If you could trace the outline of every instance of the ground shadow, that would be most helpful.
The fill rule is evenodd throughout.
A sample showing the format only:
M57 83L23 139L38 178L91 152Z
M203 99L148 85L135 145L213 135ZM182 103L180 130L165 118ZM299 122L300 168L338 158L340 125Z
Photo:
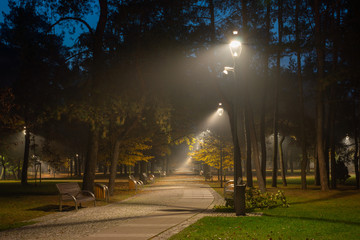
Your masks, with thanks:
M34 208L28 209L26 210L31 211L35 211L52 212L59 212L59 205L49 204L50 205L46 205ZM62 211L64 212L73 211L75 210L75 206L65 205L62 206ZM80 209L84 207L78 206L79 210Z
M263 216L274 218L294 219L307 220L315 221L319 221L331 223L341 223L351 225L360 226L360 224L359 222L347 221L342 220L328 219L322 218L304 217L288 216L270 215L264 213Z
M360 194L360 192L358 191L352 191L346 190L348 191L342 191L326 197L315 199L308 200L304 201L293 202L289 203L292 205L299 204L309 203L325 201L331 199L337 199L351 196Z

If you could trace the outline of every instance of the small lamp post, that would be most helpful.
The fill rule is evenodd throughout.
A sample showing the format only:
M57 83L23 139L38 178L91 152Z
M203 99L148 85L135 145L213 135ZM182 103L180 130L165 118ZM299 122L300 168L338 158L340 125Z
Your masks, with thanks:
M219 137L220 147L219 145L220 155L220 186L222 189L223 185L223 146L222 135L222 131L220 131ZM224 112L224 110L222 106L222 103L219 103L217 111L219 117L222 117Z

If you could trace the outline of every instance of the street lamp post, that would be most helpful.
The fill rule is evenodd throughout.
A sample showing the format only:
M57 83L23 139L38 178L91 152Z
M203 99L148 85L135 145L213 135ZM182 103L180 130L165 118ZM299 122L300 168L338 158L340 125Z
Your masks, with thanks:
M223 146L222 135L222 131L221 129L219 135L219 139L220 161L220 186L222 189L223 185ZM219 103L218 109L217 112L219 117L222 117L224 112L224 110L222 106L222 103ZM222 126L221 122L220 125L221 126Z
M232 134L234 146L234 203L235 211L237 216L241 215L245 215L245 186L243 183L242 178L241 159L241 155L238 138L238 111L239 105L238 107L239 102L238 95L239 85L239 81L237 78L238 67L239 67L238 61L241 54L242 47L240 42L237 40L233 40L229 45L230 49L233 59L234 67L225 67L224 72L226 74L231 70L234 74L234 95L233 110L231 120ZM233 31L233 35L237 36L237 31Z

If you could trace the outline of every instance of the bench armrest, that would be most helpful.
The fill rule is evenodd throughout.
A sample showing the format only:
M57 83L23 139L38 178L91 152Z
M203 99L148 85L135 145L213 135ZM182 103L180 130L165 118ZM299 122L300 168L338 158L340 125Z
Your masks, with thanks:
M95 196L91 191L85 190L81 190L83 191L79 192L76 196L82 193L86 193L93 197L95 200Z
M59 195L61 196L65 195L70 196L75 202L76 200L76 196L73 195L69 193L61 193Z

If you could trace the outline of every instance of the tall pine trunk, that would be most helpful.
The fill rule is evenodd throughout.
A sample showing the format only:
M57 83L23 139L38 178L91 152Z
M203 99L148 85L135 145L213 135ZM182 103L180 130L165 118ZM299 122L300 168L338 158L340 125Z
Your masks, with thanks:
M353 116L354 122L354 137L355 143L354 141L355 146L354 159L354 166L356 181L356 188L359 189L360 187L359 167L359 154L358 131L359 124L358 122L357 111L356 113L357 106L355 102L354 107L354 112L353 110L354 118Z
M300 122L301 132L301 150L302 154L301 165L301 185L303 190L307 189L306 174L307 162L308 162L306 145L305 122L305 109L304 104L303 81L302 75L301 58L300 35L299 19L300 5L301 0L296 0L295 22L296 40L296 46L297 68L297 74L299 93L299 97L301 116Z
M116 140L113 148L110 168L109 185L108 183L109 190L109 194L112 196L114 192L116 175L117 171L118 162L119 158L120 148L120 140Z
M287 186L286 175L285 163L283 151L283 143L285 139L285 136L282 136L279 143L279 153L280 161L281 173L283 186Z
M95 130L90 130L88 146L85 165L85 169L83 179L83 189L86 190L93 192L93 188L96 174L97 158L98 151L99 145L99 130L97 129L93 129Z
M278 168L277 164L278 152L278 109L279 87L279 80L281 73L280 74L281 68L280 62L281 58L282 40L282 35L283 21L282 16L283 6L283 2L282 0L278 0L278 41L277 54L276 65L277 65L275 81L274 86L274 96L273 103L274 101L273 123L273 132L274 136L273 149L273 172L272 185L273 187L277 187L277 180Z
M262 101L260 121L260 133L261 155L261 169L264 180L266 183L266 163L267 159L266 142L265 127L266 129L265 122L266 111L267 93L268 89L269 71L269 55L270 33L270 18L271 2L267 0L266 7L266 22L265 26L266 36L266 42L265 44L266 46L264 50L264 75L263 88Z
M336 188L336 170L335 151L335 143L334 128L335 116L335 112L333 108L334 103L329 103L331 104L330 107L329 112L330 110L330 117L329 122L330 120L329 133L329 145L330 155L331 175L331 180L330 185L331 183L331 188L334 189Z
M99 18L93 38L93 58L92 69L93 73L91 88L91 101L94 106L101 106L100 101L101 103L100 97L101 91L100 85L102 84L103 70L104 61L103 60L103 36L105 31L105 27L107 22L108 6L107 0L99 0L100 12ZM86 158L84 175L83 180L83 190L93 191L96 170L99 140L100 123L95 122L95 126L89 127L93 130L90 130L87 153Z
M257 181L259 188L261 192L266 192L266 183L262 174L260 163L259 149L258 149L256 133L253 115L251 108L249 110L249 127L252 144L253 151L254 155L254 163L256 171Z
M328 181L328 175L326 169L326 164L324 144L324 132L323 128L324 120L324 86L323 82L324 78L324 42L322 38L320 7L322 6L320 0L315 0L314 3L315 29L315 38L317 58L318 75L317 84L317 92L316 107L317 105L316 114L316 139L318 160L320 177L321 190L325 191L329 190Z
M249 187L253 187L252 165L252 159L251 157L252 153L252 149L251 145L252 145L249 126L249 108L248 104L250 104L245 100L244 120L244 130L246 142L246 172L247 186ZM245 92L245 98L248 98L247 94Z

